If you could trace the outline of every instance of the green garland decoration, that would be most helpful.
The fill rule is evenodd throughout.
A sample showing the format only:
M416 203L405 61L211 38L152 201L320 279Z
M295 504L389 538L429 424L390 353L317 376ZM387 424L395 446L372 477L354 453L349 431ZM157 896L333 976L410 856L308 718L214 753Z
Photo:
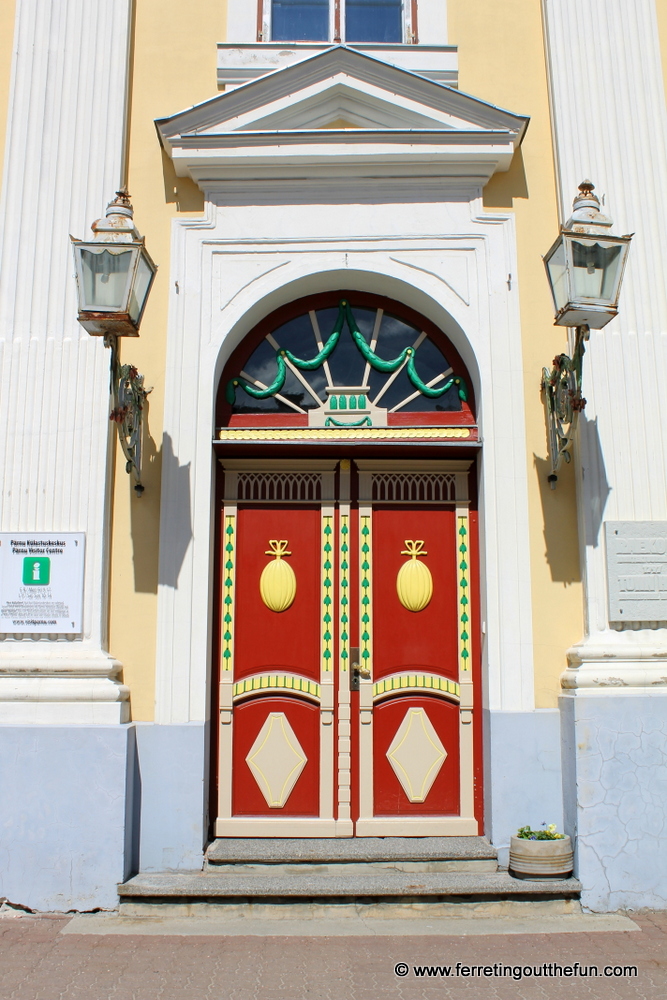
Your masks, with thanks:
M376 370L387 373L393 373L407 360L406 372L412 384L423 394L429 398L438 398L448 391L455 384L458 388L458 394L462 401L467 401L467 388L463 379L459 376L451 376L442 387L435 388L427 386L419 376L415 366L415 350L411 347L405 348L398 357L391 361L385 361L379 358L372 350L359 330L349 305L345 303L348 327L357 346L367 362Z
M352 337L356 345L367 362L374 368L379 371L386 373L393 373L404 364L405 360L414 353L413 348L409 347L404 349L398 357L390 361L386 361L378 357L372 350L359 330L351 310L349 303L344 303L345 307L347 323Z
M259 389L253 386L245 379L240 376L228 382L225 393L226 399L232 405L235 403L236 387L239 386L247 393L256 399L265 399L279 392L282 388L284 384L286 376L286 366L282 351L276 354L276 359L278 370L276 377L272 383L265 389Z
M276 355L278 370L275 380L265 389L259 389L253 386L244 378L239 376L228 382L225 394L227 402L233 405L235 401L236 387L240 386L246 393L257 399L264 399L274 395L282 390L286 376L286 369L285 356L294 365L301 370L313 371L320 367L333 351L340 337L345 319L344 307L347 303L343 301L339 304L339 313L331 335L318 354L311 360L300 359L287 349L279 351Z
M409 357L406 368L408 376L413 385L424 395L430 398L438 398L448 391L454 385L456 385L459 398L463 401L467 401L467 387L463 379L459 376L451 376L442 387L436 388L427 386L417 374L413 357Z
M344 308L347 304L343 299L339 305L339 313L331 335L323 346L320 352L312 359L308 361L297 358L288 349L283 352L292 363L301 370L306 370L310 371L315 370L331 355L339 339L345 321Z
M256 399L265 399L280 392L283 387L287 371L285 357L296 367L301 370L310 371L316 370L331 354L337 345L345 320L356 346L368 364L376 370L387 374L395 372L407 361L406 370L409 380L420 393L431 399L438 398L445 394L453 385L457 386L458 395L462 401L467 401L468 396L466 382L459 376L451 376L443 386L436 388L427 386L417 373L415 363L415 350L411 347L405 348L398 357L392 360L385 360L378 357L368 344L357 326L349 302L341 300L337 319L331 335L316 356L309 360L299 359L286 348L276 353L277 373L275 379L266 389L260 389L252 385L242 376L238 376L227 383L225 395L227 402L234 405L236 394L236 388L240 386L246 393Z

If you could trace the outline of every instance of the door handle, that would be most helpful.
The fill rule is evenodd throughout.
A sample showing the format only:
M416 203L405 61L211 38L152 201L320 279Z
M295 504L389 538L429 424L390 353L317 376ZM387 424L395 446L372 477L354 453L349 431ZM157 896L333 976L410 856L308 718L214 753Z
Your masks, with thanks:
M371 672L368 667L360 665L360 647L352 647L350 650L350 691L360 691L360 680L363 679L367 680L371 678Z

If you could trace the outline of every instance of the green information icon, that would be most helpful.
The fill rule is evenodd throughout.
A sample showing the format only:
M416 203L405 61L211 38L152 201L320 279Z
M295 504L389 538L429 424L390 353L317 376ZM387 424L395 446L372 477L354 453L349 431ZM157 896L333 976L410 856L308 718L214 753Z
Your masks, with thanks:
M51 561L49 557L25 557L23 560L23 584L27 586L47 586L50 581L50 563Z

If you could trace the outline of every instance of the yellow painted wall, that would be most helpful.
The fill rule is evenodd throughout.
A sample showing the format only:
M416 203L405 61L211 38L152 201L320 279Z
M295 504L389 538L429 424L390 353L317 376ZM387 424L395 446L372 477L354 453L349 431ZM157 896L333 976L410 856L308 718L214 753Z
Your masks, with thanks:
M573 477L566 469L555 492L548 489L544 414L539 387L541 368L566 347L564 332L553 327L552 309L541 257L553 240L558 229L540 9L535 0L448 0L450 42L459 46L461 90L532 118L523 146L510 171L493 179L484 192L488 211L514 210L516 217L523 347L523 379L526 396L528 469L530 493L530 536L533 585L537 706L555 705L567 646L581 638L583 627ZM130 685L133 719L151 720L153 716L158 562L160 482L163 453L174 460L162 434L171 221L176 215L202 212L202 195L193 183L175 176L171 163L159 146L153 121L216 95L216 43L225 39L226 9L221 0L191 0L186 9L180 0L137 0L135 39L129 185L137 223L160 270L144 317L140 339L123 343L123 360L135 363L153 389L150 399L144 481L146 490L141 500L134 496L119 453L115 481L111 578L110 651L124 663L124 681Z
M662 60L663 75L664 81L665 93L667 96L667 0L655 0Z
M3 0L0 4L0 185L3 171L10 80L14 36L15 4L14 0Z
M136 499L118 447L114 494L110 616L110 650L123 664L123 680L130 686L132 719L153 720L154 706L160 487L163 454L172 460L169 442L162 442L162 424L170 267L171 220L179 214L201 213L204 201L198 188L189 180L176 177L171 161L161 150L153 119L166 117L216 95L216 44L225 40L226 6L218 0L151 0L136 0L136 7L129 162L129 185L138 229L146 238L146 245L159 268L142 324L140 338L126 340L122 346L122 361L132 363L145 375L146 385L154 387L149 399L143 498Z
M554 706L559 692L559 675L566 666L565 649L583 636L583 598L580 580L574 481L571 469L562 471L556 491L549 489L545 418L540 389L541 370L556 354L567 351L565 331L554 327L552 303L541 258L558 234L557 205L540 4L534 0L448 0L449 42L459 47L460 90L532 118L523 144L508 173L496 175L484 190L484 205L490 211L514 210L516 221L523 359L515 359L518 377L521 369L526 402L526 441L528 465L536 701L537 708Z

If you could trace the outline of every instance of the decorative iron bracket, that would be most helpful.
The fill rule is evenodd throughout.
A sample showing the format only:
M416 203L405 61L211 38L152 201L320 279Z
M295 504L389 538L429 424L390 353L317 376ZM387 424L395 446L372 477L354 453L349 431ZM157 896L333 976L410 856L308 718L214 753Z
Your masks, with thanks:
M577 427L579 413L583 411L586 405L586 400L582 395L582 370L583 360L590 331L587 324L576 328L574 353L572 358L564 354L555 356L551 370L544 368L541 385L546 407L549 455L551 464L551 471L548 478L551 488L555 489L558 477L558 472L562 461L569 463L571 459L571 447Z
M121 365L118 352L118 337L112 334L104 336L104 344L111 350L110 369L110 389L113 407L109 419L116 423L120 444L126 460L126 472L135 478L134 490L138 497L142 496L145 488L141 482L142 466L142 434L143 412L147 396L153 389L144 389L144 377L132 364Z

